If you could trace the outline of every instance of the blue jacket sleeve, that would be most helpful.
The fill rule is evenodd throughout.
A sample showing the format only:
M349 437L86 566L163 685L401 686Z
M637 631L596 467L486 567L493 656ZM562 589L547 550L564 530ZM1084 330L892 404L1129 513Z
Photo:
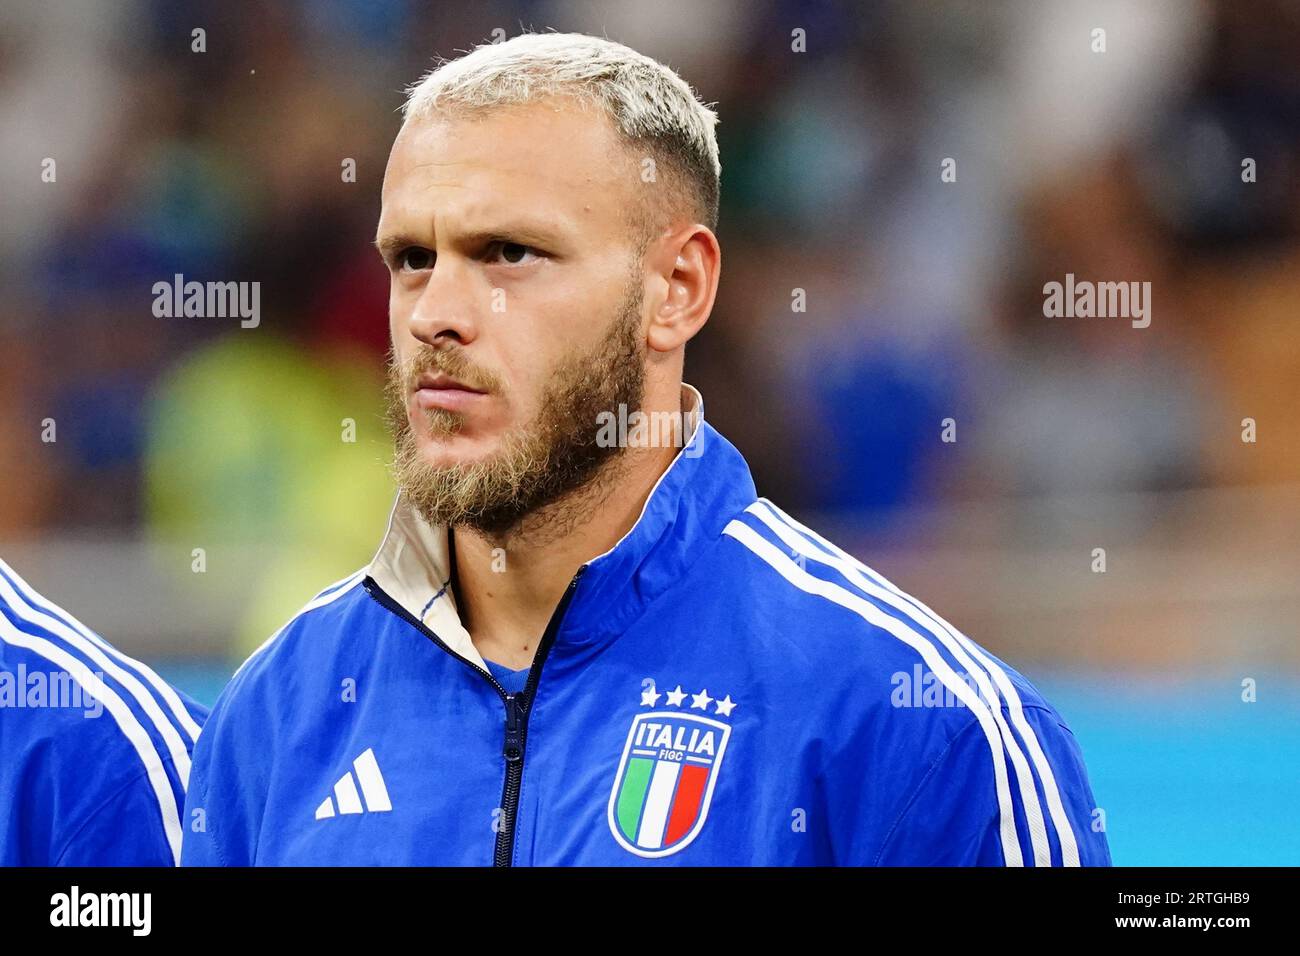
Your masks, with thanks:
M986 735L975 718L956 735L922 779L886 837L875 862L880 865L1003 866L1014 860L1016 850L1004 845L1003 811L998 796L992 755ZM1035 843L1046 848L1052 865L1106 866L1111 864L1108 846L1087 776L1082 754L1074 735L1048 707L1028 706L1022 711L1043 758L1038 761L1029 742L1017 732L1017 741L1034 778L1034 816L1043 822L1036 841L1030 834L1030 816L1014 765L1007 754L1007 791L1014 825L1016 846L1023 865L1035 865ZM1005 707L1002 713L1009 727L1014 725ZM1042 770L1050 771L1050 782Z
M207 783L197 764L192 769L182 820L183 832L181 866L225 866L230 865L221 845L221 836L213 832Z
M175 866L176 859L161 820L157 796L146 773L142 772L114 794L85 820L79 822L54 861L55 866Z
M239 694L240 681L237 676L226 688L217 702L195 746L182 823L183 834L181 866L253 866L260 818L261 795L266 787L261 775L259 749L244 742L259 739L255 728L267 725L264 719L246 717L234 700Z

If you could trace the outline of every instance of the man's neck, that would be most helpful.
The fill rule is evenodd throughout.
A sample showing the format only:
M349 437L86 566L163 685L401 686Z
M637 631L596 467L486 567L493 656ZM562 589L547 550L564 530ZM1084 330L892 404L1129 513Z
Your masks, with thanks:
M670 465L678 449L671 447L627 448L609 462L594 481L528 519L517 529L502 537L482 535L464 528L452 530L452 543L456 557L453 587L462 621L481 657L517 670L530 665L550 618L579 566L612 548L634 526L654 485Z

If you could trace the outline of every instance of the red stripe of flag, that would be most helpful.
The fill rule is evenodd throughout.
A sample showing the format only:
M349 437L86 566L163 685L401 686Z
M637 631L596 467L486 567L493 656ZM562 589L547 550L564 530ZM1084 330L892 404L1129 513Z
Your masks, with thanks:
M695 821L705 785L709 774L709 768L693 764L689 764L682 767L664 839L664 846L672 844L685 835Z

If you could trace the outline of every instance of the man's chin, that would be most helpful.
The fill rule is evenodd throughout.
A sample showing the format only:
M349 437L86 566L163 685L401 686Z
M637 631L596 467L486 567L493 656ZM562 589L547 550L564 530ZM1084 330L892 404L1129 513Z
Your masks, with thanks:
M423 436L418 439L419 462L425 467L438 470L466 469L491 459L499 449L499 440L494 436L463 433L446 435Z

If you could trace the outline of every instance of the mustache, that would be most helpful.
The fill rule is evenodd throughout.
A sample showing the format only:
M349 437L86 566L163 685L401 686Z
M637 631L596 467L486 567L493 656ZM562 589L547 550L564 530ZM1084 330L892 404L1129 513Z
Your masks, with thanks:
M473 389L493 395L503 390L503 384L499 376L473 363L466 357L463 347L437 348L423 346L408 357L399 369L399 377L407 394L413 391L420 377L426 374L442 373Z

